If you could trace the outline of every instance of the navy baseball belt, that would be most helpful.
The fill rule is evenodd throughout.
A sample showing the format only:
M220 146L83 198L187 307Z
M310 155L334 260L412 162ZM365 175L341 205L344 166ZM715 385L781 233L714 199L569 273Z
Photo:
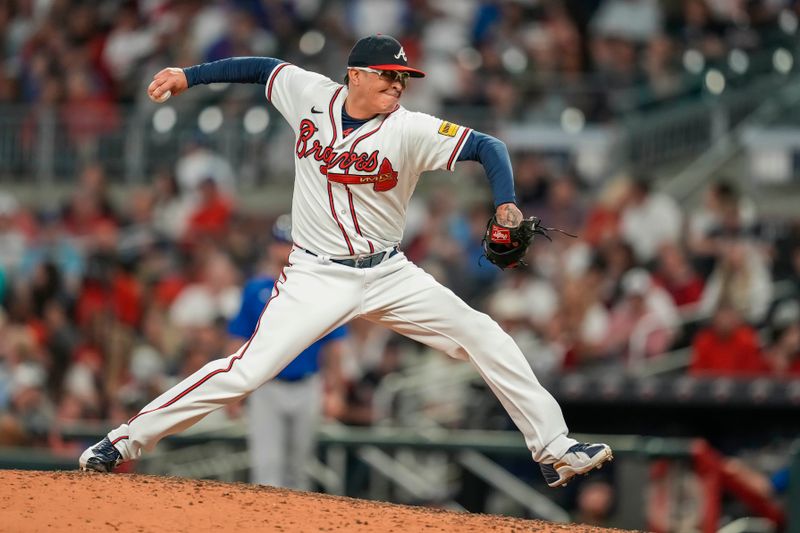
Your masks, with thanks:
M370 268L378 265L399 253L399 248L396 246L388 250L369 255L353 258L346 258L340 259L330 258L330 261L335 263L354 268ZM318 257L320 255L299 246L297 247L301 249L312 256Z

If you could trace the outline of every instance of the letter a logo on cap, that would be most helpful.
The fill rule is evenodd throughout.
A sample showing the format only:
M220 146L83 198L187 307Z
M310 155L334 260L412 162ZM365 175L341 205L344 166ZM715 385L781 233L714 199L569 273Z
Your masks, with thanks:
M394 55L395 60L396 59L399 59L401 56L403 60L407 62L407 57L402 46L401 47L398 53Z

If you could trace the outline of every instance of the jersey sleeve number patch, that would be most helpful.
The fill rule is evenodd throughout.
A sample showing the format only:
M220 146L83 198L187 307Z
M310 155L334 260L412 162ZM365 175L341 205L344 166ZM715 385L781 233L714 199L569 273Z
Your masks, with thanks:
M454 137L459 130L460 126L447 121L443 121L438 129L438 133L444 136L450 137Z

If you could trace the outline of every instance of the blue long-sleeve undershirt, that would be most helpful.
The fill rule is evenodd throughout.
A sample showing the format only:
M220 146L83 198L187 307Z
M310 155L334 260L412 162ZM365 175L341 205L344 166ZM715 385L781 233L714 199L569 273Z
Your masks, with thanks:
M459 154L458 161L476 161L482 164L489 180L493 195L495 206L515 202L513 175L509 154L503 142L489 135L473 131ZM220 60L183 69L190 87L197 85L222 82L237 83L251 83L266 84L272 71L283 61L267 57L237 57ZM368 120L361 121L348 116L342 107L343 128L357 128Z
M483 166L491 186L495 207L505 203L515 203L513 173L510 158L505 143L492 136L473 130L458 157L458 161L477 161Z
M189 87L201 84L206 84L222 82L237 83L253 83L266 84L274 68L284 62L278 59L267 57L234 57L194 66L182 69L186 76Z

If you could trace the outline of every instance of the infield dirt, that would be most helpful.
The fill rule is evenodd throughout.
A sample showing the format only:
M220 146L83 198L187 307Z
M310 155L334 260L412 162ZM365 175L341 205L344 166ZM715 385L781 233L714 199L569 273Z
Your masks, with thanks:
M244 484L130 474L92 474L80 472L49 472L6 470L0 472L0 531L13 533L70 531L81 532L159 533L168 532L317 532L397 532L489 532L493 533L550 532L603 532L618 531L574 524L561 525L538 521L486 515L457 513L432 508L414 507Z

